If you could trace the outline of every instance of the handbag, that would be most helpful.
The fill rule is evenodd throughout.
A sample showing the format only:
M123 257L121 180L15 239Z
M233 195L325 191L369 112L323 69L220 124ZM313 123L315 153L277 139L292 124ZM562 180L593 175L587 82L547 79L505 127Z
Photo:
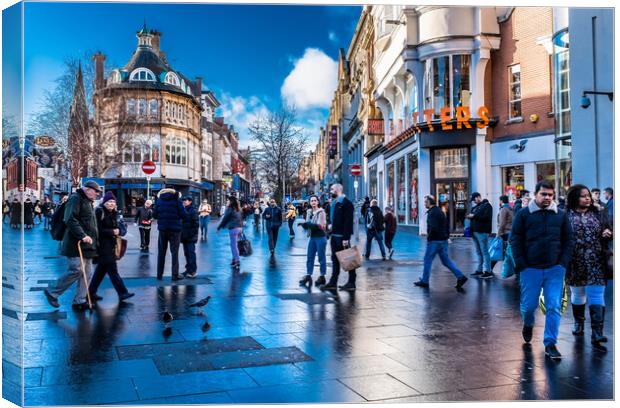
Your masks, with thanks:
M346 271L350 271L354 269L358 268L362 266L362 259L361 254L356 246L336 252L336 256L339 262L342 269Z
M243 233L242 233L239 238L237 242L238 251L240 256L248 256L252 255L253 251L252 249L251 242L247 239Z
M491 240L488 250L491 261L499 261L503 260L503 250L504 242L501 237L497 236Z
M127 249L127 240L119 236L118 236L114 239L116 239L115 250L115 256L116 260L120 260L125 254Z
M560 313L563 314L567 307L568 303L568 292L566 283L564 283L563 286L561 305ZM539 306L543 314L546 314L546 308L544 300L544 294L542 290L541 289L541 293L539 297Z

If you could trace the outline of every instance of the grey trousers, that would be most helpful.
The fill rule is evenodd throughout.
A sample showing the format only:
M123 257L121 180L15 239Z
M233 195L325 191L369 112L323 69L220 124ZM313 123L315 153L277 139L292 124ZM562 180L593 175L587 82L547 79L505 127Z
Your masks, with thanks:
M84 264L86 275L88 281L86 285L84 284L84 280L81 269L79 257L68 257L68 271L59 278L54 288L50 288L49 293L56 298L57 298L73 285L73 283L77 281L77 290L73 302L75 304L86 303L87 301L86 292L92 276L92 259L84 258Z

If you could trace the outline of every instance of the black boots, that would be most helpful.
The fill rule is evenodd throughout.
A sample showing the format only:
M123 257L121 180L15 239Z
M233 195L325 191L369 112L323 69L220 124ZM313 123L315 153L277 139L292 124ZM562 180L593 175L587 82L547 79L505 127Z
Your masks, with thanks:
M590 305L589 308L591 320L591 327L592 331L591 338L591 343L595 344L607 342L607 337L603 335L604 319L605 311L605 307L601 305Z
M574 320L574 324L572 334L576 336L583 336L584 332L585 318L585 305L578 305L572 304L572 308Z

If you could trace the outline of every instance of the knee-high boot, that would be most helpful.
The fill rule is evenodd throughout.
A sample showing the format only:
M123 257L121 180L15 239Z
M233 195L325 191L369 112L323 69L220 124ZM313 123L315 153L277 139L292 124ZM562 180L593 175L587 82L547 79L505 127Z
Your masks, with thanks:
M607 342L607 337L603 335L604 321L605 307L601 305L590 305L589 308L591 320L591 329L592 327L591 342L594 344L605 342Z
M583 336L584 332L585 318L585 304L579 305L572 304L572 309L574 320L574 324L572 334L576 336Z

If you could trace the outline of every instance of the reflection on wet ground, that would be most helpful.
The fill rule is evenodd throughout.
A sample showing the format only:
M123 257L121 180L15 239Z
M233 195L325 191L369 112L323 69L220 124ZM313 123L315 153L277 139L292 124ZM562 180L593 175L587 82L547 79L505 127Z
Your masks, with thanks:
M269 260L266 236L249 225L245 231L254 248L254 255L243 259L240 272L231 271L227 233L217 233L212 222L207 242L198 242L198 279L171 283L168 264L163 282L155 280L156 252L139 254L139 233L130 226L128 255L119 262L119 271L135 297L121 304L107 278L98 293L104 297L91 314L71 311L72 290L62 296L60 311L52 311L41 291L62 274L66 261L57 255L57 244L41 228L26 232L23 314L20 307L18 270L4 269L3 341L3 397L19 400L20 367L20 318L23 322L25 405L281 403L288 402L396 402L561 399L613 399L613 286L607 289L606 333L610 338L607 352L592 349L587 328L586 337L575 339L571 333L572 318L569 310L564 314L558 346L564 357L558 364L545 360L542 335L544 321L539 314L532 347L523 347L518 307L519 291L513 279L484 281L471 279L460 293L454 289L454 276L436 261L429 290L412 287L421 272L425 240L410 232L400 231L395 240L395 261L369 260L358 273L358 292L322 292L315 288L299 288L298 281L305 273L306 238L300 234L290 242L283 227L274 262ZM450 247L450 254L464 271L473 272L475 257L470 240L458 237ZM18 253L19 241L9 239L17 233L4 227L3 258ZM188 307L209 295L213 297L205 308ZM169 323L162 322L162 314L168 310L175 318Z

